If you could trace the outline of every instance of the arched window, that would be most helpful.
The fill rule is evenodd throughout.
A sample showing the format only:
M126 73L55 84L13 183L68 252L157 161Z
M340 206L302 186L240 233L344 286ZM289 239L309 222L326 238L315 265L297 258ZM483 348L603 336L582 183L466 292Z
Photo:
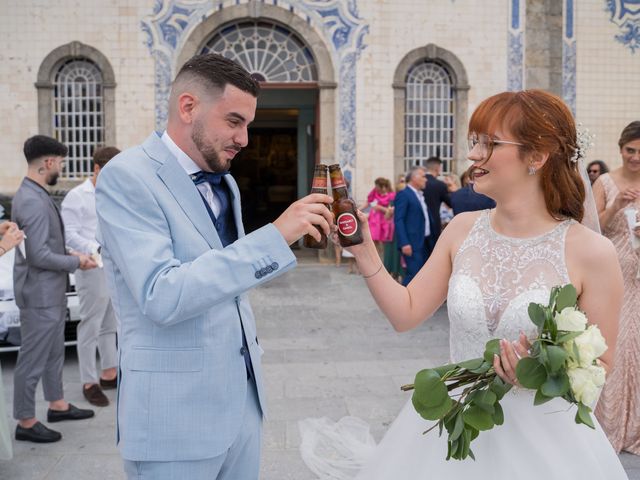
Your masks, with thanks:
M218 53L239 63L259 81L276 82L317 82L317 72L314 57L309 47L294 33L277 23L262 20L258 21L245 21L228 25L221 28L208 40L200 53Z
M405 115L405 146L404 153L406 170L415 165L423 165L429 157L438 156L443 162L443 172L451 172L454 155L454 135L455 119L454 92L452 79L447 69L438 63L430 60L424 60L415 64L409 71L406 78Z
M54 79L53 132L55 137L69 148L69 152L63 177L69 179L79 179L87 177L92 172L92 155L95 148L104 144L103 78L101 72L95 64L87 59L71 59L60 65Z

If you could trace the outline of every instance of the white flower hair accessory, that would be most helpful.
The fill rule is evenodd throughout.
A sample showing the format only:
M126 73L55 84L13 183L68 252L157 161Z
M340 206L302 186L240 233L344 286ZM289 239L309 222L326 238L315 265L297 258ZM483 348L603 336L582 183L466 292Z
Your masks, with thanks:
M577 126L576 131L577 136L576 141L576 147L573 147L574 151L573 155L569 159L571 163L577 163L579 159L585 158L587 150L595 144L591 141L595 138L595 134L591 134L588 129L582 128L582 124L580 122Z

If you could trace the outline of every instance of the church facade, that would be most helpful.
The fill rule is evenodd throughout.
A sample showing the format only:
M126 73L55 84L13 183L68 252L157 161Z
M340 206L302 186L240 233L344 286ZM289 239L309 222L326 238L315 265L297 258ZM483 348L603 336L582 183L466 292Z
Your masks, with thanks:
M91 170L91 153L96 146L113 145L123 149L139 144L153 131L162 131L166 121L168 95L172 78L183 63L194 54L215 51L238 61L263 83L256 119L250 130L251 142L231 169L249 203L263 220L297 197L307 193L315 162L342 164L356 199L363 200L377 176L392 178L435 154L444 160L445 172L460 173L467 168L467 124L470 114L482 99L506 89L543 88L562 96L582 124L596 135L589 159L604 159L611 167L621 163L616 140L625 124L640 118L640 4L639 0L240 0L61 0L54 2L27 0L2 8L12 13L0 19L1 60L0 65L0 193L13 194L27 169L21 150L24 140L35 133L54 136L71 148L62 186L67 188L86 178Z

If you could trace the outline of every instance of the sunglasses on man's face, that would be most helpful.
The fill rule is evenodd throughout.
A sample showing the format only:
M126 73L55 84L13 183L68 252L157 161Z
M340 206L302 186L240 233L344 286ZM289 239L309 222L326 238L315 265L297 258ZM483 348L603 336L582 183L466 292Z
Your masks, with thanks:
M599 172L599 170L595 169L597 170L590 169L592 170L588 170L588 173L591 174L598 174Z

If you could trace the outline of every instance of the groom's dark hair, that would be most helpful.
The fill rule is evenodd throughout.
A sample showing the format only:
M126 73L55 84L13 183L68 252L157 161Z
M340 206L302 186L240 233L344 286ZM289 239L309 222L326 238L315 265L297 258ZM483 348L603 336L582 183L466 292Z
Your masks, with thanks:
M197 55L188 60L180 69L173 83L174 87L179 84L197 83L203 86L206 91L222 92L228 83L239 89L257 97L260 91L260 85L243 67L234 61L218 54L209 53Z

